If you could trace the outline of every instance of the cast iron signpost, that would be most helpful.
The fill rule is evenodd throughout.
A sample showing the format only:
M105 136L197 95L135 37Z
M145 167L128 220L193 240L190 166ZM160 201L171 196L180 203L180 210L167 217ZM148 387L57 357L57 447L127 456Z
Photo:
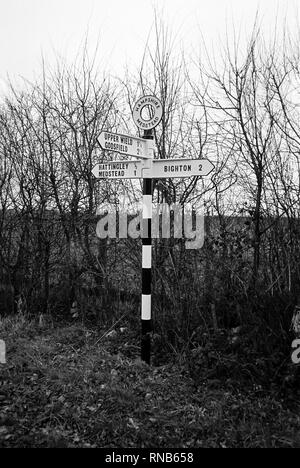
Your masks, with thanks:
M161 102L154 96L142 96L135 104L133 110L133 119L138 128L144 130L143 139L126 135L107 132L101 132L99 139L99 143L102 149L135 157L140 159L128 161L108 161L97 164L92 171L95 177L101 179L143 178L142 236L142 286L141 309L141 328L142 332L141 347L141 359L150 365L150 334L152 329L151 314L151 294L152 240L151 232L153 179L198 176L206 176L215 168L209 160L203 159L166 159L154 160L153 130L159 123L163 114Z

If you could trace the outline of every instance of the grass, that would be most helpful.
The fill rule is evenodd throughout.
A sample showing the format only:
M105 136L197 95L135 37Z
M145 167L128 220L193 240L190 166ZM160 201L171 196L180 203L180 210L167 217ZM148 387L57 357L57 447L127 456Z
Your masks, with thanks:
M98 340L104 332L76 323L59 326L48 322L41 325L22 316L12 319L3 319L0 323L0 336L7 343L7 364L0 367L0 447L82 447L187 448L212 447L300 447L300 415L297 405L292 409L286 406L284 401L255 387L247 389L227 384L226 380L206 380L196 385L184 362L171 362L165 365L149 367L138 359L139 349L139 339L127 328L121 332L119 323L116 327L116 333Z

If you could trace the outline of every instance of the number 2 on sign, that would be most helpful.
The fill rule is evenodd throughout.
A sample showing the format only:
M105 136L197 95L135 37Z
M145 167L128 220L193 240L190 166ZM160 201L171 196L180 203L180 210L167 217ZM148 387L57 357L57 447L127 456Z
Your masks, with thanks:
M199 164L199 171L202 171L202 164Z

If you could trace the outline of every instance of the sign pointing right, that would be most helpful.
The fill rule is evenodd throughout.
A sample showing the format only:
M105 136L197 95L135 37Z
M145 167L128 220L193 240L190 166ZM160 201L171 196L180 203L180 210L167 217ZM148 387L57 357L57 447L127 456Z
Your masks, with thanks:
M152 175L153 178L179 178L193 176L206 176L214 169L214 165L207 159L163 159L159 160L153 160Z

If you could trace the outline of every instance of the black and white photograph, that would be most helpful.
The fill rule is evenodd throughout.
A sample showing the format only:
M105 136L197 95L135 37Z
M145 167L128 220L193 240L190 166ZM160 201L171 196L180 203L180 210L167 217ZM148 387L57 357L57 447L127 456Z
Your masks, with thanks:
M76 448L99 449L98 463L133 466L165 464L198 465L202 464L201 448L300 448L300 0L0 0L0 448Z

